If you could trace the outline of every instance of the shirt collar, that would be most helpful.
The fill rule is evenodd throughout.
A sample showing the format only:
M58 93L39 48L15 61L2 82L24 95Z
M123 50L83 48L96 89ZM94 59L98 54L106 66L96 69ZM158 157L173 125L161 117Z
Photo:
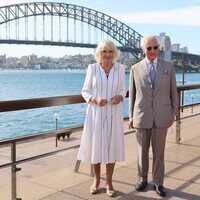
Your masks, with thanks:
M158 61L158 58L155 58L153 62L154 66L156 66ZM151 64L153 63L147 58L144 58L146 59L146 62L148 65Z

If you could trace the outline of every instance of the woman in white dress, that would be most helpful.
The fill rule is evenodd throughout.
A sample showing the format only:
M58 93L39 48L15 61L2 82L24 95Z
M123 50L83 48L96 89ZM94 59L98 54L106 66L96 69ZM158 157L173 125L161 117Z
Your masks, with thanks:
M112 183L112 179L114 168L116 161L125 161L124 142L123 119L123 100L126 96L125 79L125 70L124 66L119 64L116 62L119 56L119 51L111 40L105 40L98 45L95 54L95 59L97 62L88 66L86 77L82 90L82 95L88 104L86 114L80 148L78 154L78 160L79 160L93 164L94 174L94 182L90 189L91 194L98 193L100 182L101 164L106 164L106 189L108 196L113 196L115 192Z

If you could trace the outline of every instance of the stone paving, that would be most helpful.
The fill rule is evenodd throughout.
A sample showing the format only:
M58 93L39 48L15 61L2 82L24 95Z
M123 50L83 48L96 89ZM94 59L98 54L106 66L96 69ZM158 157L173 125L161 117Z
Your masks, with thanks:
M137 192L135 189L135 184L137 181L136 158L136 144L134 132L125 135L126 153L126 161L122 163L117 164L114 172L113 183L116 193L113 198L107 196L105 186L105 166L102 166L102 176L99 193L94 195L89 194L89 189L94 179L90 176L91 169L89 164L81 163L78 173L74 173L74 169L76 162L76 157L78 149L76 148L45 158L18 165L22 170L17 173L17 197L23 200L63 200L112 199L128 200L137 199L148 200L161 199L153 190L153 186L151 180L151 163L150 161L149 184L147 188L144 192ZM183 119L181 125L181 144L175 144L175 124L170 128L168 132L165 159L166 173L164 186L165 184L167 195L164 199L177 199L200 200L200 115L194 117ZM81 132L77 132L68 139L58 142L58 147L55 147L55 138L51 138L33 141L17 145L17 158L24 158L68 146L72 146L80 143ZM11 200L11 179L10 168L0 169L0 200ZM8 162L10 158L10 147L0 148L0 164ZM128 126L126 120L124 124L126 131ZM151 154L149 159L152 160Z

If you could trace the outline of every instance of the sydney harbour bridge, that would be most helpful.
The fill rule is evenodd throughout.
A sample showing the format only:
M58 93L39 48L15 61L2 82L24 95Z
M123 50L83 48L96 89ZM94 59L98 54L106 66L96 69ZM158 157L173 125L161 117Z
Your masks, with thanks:
M104 39L111 39L118 47L121 51L130 52L133 56L137 57L141 54L140 43L142 35L122 22L104 13L88 8L76 5L63 3L43 2L30 2L26 3L16 4L0 7L0 44L19 44L42 45L63 46L95 48L98 42ZM200 55L186 54L184 57L191 62L200 64ZM172 59L182 59L184 54L180 52L172 52Z

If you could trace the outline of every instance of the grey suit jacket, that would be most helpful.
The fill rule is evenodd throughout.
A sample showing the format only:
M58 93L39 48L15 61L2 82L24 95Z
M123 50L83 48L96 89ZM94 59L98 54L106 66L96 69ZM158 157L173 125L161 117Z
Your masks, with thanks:
M155 82L154 89L152 88L150 79L145 60L143 60L136 64L132 66L130 71L129 94L129 117L133 117L133 126L136 128L152 128L154 121L156 127L160 128L169 127L172 123L174 119L174 115L177 115L178 110L177 91L176 83L175 72L173 64L167 61L158 58L156 70L156 78Z

